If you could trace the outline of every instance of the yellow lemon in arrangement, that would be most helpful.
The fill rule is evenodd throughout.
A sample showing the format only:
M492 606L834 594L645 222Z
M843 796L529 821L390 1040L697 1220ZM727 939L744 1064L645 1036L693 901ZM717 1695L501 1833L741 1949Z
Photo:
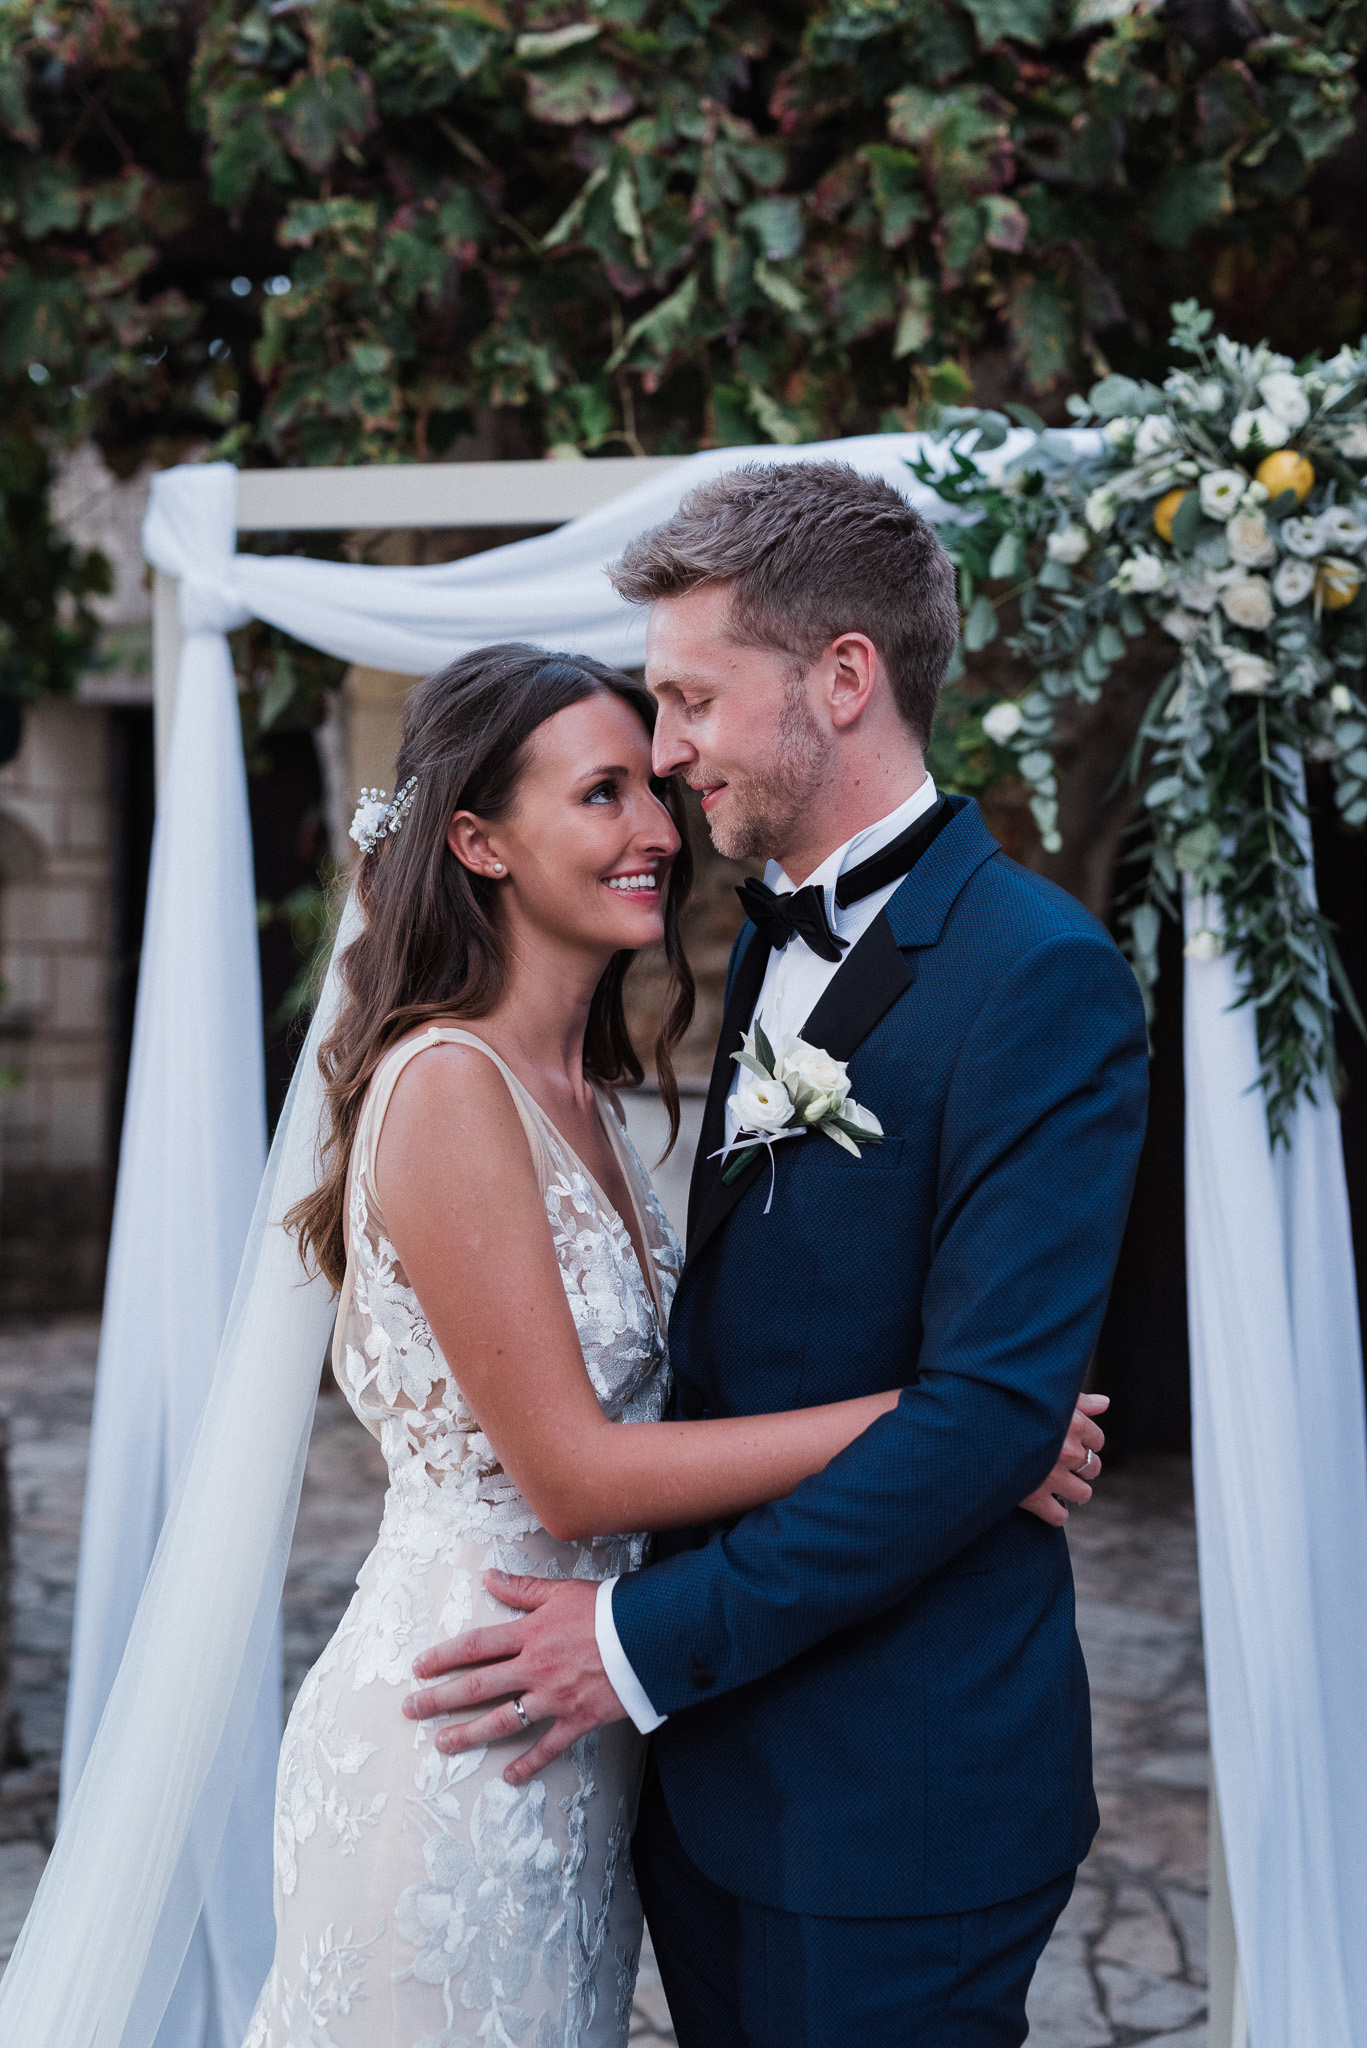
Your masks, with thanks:
M1318 566L1316 577L1316 595L1321 606L1328 610L1342 609L1352 602L1360 587L1361 575L1356 564L1344 557L1324 556Z
M1153 525L1160 538L1171 545L1173 522L1179 508L1188 493L1182 489L1172 489L1157 501L1153 513Z
M1288 490L1293 492L1299 504L1304 504L1315 483L1315 469L1306 457L1290 449L1283 449L1267 456L1257 467L1254 478L1267 489L1271 500Z

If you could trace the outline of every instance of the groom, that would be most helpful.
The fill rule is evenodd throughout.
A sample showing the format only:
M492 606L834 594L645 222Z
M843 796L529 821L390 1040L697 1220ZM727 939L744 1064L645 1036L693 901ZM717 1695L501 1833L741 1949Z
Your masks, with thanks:
M1069 897L1005 859L970 799L937 795L922 756L958 624L952 567L932 530L887 483L816 462L737 469L698 489L610 572L624 597L650 606L647 679L659 705L654 765L693 784L723 855L770 858L768 887L748 883L690 1199L688 1257L670 1322L678 1417L760 1413L902 1387L899 1405L789 1497L733 1523L657 1538L650 1566L612 1584L489 1579L527 1618L438 1647L418 1663L430 1714L521 1694L531 1721L554 1724L518 1765L519 1780L589 1729L624 1714L655 1734L633 1853L680 2048L1017 2048L1030 1978L1098 1824L1091 1782L1089 1703L1065 1535L1016 1507L1053 1466L1102 1321L1142 1138L1147 1082L1144 1021L1134 976L1101 927ZM716 1156L734 1130L735 1049L754 1018L848 1062L852 1091L887 1134L853 1158L818 1135L777 1145L759 1158L729 1179ZM441 1732L443 1749L489 1739L479 1720Z

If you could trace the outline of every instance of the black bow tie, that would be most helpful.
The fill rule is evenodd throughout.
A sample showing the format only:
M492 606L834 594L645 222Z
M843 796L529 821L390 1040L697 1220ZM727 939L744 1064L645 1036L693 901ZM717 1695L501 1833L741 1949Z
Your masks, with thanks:
M850 942L834 934L826 912L824 891L809 884L793 892L779 893L752 877L736 890L747 916L772 949L779 950L798 935L819 958L837 963ZM842 909L907 874L955 813L942 795L929 812L883 850L841 875L835 887L835 901Z
M778 893L759 880L750 877L737 891L746 914L772 949L781 949L795 936L800 936L820 959L838 962L849 941L834 935L825 910L824 891L808 885L792 892Z

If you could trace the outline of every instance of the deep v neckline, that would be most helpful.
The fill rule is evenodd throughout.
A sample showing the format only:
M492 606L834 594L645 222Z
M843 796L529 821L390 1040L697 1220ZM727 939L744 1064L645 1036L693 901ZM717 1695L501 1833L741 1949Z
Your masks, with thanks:
M616 1221L639 1272L659 1330L664 1331L663 1303L658 1292L644 1213L634 1185L633 1178L610 1107L596 1085L591 1083L601 1125L621 1172L624 1187L640 1232L640 1249L618 1205L610 1199L595 1174L549 1115L519 1080L518 1085L557 1143L583 1174L605 1219Z

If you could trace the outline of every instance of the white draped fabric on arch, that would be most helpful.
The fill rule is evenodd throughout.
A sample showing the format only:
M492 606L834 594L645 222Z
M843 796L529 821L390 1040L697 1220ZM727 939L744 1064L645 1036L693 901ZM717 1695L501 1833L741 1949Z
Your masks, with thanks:
M149 562L179 585L181 648L173 725L159 802L99 1364L64 1761L64 1803L80 1775L114 1676L164 1512L209 1385L264 1157L260 995L246 786L227 631L256 617L344 660L416 676L489 641L520 639L639 667L644 621L617 599L601 570L632 536L669 515L689 487L740 462L836 457L889 480L932 518L943 508L905 469L921 437L884 435L797 448L724 449L686 458L556 531L435 568L383 568L236 552L238 474L228 465L183 466L156 477L143 539ZM1367 2015L1367 1453L1358 1316L1337 1108L1327 1099L1298 1111L1290 1151L1271 1153L1259 1094L1254 1023L1224 958L1186 963L1187 1231L1196 1483L1213 1754L1243 1978L1254 2048L1363 2048ZM269 1657L223 1843L160 2042L167 2048L235 2048L272 1953L269 1864L279 1691L278 1649Z

